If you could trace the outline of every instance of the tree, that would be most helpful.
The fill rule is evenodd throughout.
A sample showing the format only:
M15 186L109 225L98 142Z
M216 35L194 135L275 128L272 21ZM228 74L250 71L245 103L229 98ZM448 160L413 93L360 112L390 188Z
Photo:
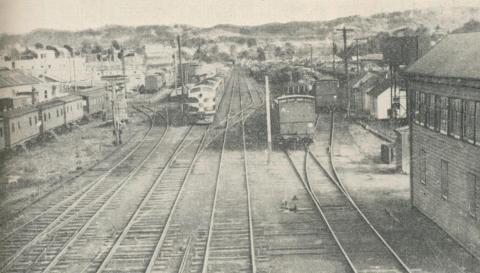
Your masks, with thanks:
M254 38L249 38L248 37L247 42L248 47L253 47L257 45L256 39Z
M211 55L217 55L219 52L219 48L217 44L213 45L212 48L211 46L209 50Z
M60 56L60 52L59 51L56 47L49 45L48 45L44 48L48 50L53 50L55 53L55 57L59 57Z
M44 45L42 43L38 42L36 43L35 43L34 47L37 49L43 49L44 47Z
M288 58L292 58L294 56L295 52L295 48L291 43L287 42L285 45L285 54Z
M67 44L63 46L64 48L68 50L72 57L74 56L73 48L69 45L67 45Z
M240 52L238 56L240 59L248 59L249 57L249 52L246 50L244 50Z
M95 44L92 50L91 49L91 53L95 53L94 54L98 53L102 53L103 49L99 44Z
M91 53L92 47L92 46L91 42L87 40L83 40L81 43L81 53Z
M283 58L285 54L282 48L278 46L276 48L275 46L274 55L275 57L279 58Z
M232 44L229 49L230 49L230 55L234 58L236 54L236 45Z
M118 41L117 40L113 40L112 43L113 48L117 50L120 50L120 45Z
M257 59L260 61L265 61L266 57L265 58L265 53L263 49L264 48L258 47L257 50Z

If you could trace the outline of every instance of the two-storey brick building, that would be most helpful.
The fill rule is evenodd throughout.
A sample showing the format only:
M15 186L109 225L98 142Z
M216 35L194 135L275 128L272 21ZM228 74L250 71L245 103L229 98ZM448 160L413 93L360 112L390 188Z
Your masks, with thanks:
M411 188L413 205L430 218L477 257L480 257L480 46L480 33L449 35L405 71L410 106L411 166Z

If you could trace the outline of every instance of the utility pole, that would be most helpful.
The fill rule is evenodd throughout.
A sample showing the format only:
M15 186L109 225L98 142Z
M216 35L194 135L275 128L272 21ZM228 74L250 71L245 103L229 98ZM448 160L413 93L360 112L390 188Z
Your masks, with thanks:
M267 74L265 77L265 86L266 90L265 95L265 99L267 128L267 135L268 153L267 162L270 163L270 157L272 150L271 130L270 110L269 85L269 80Z
M182 62L181 53L181 45L180 36L177 36L178 51L179 65L180 81L182 92L182 96L184 96L184 83Z
M117 122L116 113L116 95L115 86L112 81L111 85L112 91L112 113L113 129L114 141L114 145L116 145L119 143L118 138Z
M350 99L349 80L348 61L347 42L347 32L350 31L355 31L352 29L347 29L345 26L341 29L337 29L338 31L342 31L343 35L344 45L344 63L346 78L345 89L346 87L347 105L347 117L350 117L350 103L351 105Z
M175 54L172 55L173 60L174 72L174 79L175 95L177 95L177 71Z
M313 58L313 48L311 44L310 46L310 63L312 71L312 72L314 71Z
M73 72L74 76L74 91L76 94L77 90L76 73L75 58L73 56L73 70L74 74Z
M335 42L333 38L332 39L332 52L333 68L334 75L336 71L335 63L335 59L337 51Z
M360 71L359 56L359 50L358 39L355 39L356 43L356 59L357 73L361 72Z

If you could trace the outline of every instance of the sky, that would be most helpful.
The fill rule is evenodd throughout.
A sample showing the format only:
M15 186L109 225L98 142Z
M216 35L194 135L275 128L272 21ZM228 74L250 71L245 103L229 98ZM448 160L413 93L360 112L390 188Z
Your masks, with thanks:
M256 25L274 22L305 21L320 21L353 15L367 16L375 13L397 11L420 8L438 7L473 6L480 7L480 0L311 0L163 0L0 0L0 33L25 33L35 29L42 28L65 30L79 30L99 27L107 25L162 25L185 24L202 27L207 27L219 24Z

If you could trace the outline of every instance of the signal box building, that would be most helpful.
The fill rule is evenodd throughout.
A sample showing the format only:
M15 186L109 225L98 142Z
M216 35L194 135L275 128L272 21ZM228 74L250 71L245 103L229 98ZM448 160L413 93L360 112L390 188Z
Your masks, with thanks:
M480 33L449 35L405 71L410 105L411 165L411 188L413 205L430 218L478 258L480 254L480 47Z

